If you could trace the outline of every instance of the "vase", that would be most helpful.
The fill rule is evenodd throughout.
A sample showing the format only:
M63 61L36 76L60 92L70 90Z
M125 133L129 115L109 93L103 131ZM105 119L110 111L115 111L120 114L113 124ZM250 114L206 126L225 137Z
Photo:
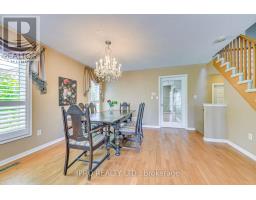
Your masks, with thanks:
M110 114L111 113L113 113L113 107L109 107Z

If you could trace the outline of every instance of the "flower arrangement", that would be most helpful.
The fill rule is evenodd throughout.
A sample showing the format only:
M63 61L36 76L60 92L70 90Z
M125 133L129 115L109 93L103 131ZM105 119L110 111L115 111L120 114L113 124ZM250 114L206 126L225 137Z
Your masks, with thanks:
M61 106L65 105L69 105L76 104L77 98L77 84L76 80L72 80L67 78L59 77L59 105Z
M107 102L110 108L113 108L114 106L115 104L116 106L118 102L113 100L109 100L111 99L107 100Z

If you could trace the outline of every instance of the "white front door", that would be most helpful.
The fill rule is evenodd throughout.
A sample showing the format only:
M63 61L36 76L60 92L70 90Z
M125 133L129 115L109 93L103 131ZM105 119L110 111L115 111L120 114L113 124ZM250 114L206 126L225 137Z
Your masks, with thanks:
M187 124L187 75L174 75L176 76L160 77L160 127L165 127L186 128Z

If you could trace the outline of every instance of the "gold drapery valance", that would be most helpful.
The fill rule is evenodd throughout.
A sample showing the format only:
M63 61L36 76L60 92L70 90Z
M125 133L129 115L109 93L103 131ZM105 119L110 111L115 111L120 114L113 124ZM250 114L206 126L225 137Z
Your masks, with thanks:
M94 69L87 66L85 66L84 71L83 82L84 92L84 96L86 96L87 97L89 93L91 86L91 81L92 81L99 84L100 88L100 96L101 100L104 100L103 83L103 82L99 80L94 72Z

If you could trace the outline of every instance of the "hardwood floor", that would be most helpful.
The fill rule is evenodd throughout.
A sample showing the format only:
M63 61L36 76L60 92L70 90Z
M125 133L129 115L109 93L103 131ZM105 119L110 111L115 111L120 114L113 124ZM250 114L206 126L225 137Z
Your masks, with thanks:
M181 129L169 129L145 129L145 136L141 151L138 153L135 151L122 149L120 157L116 157L112 151L111 159L106 161L98 168L97 173L93 176L91 181L87 181L87 176L82 173L87 171L87 165L79 161L69 169L67 177L63 175L63 168L65 148L64 142L61 142L48 148L19 160L20 163L4 172L0 173L0 184L256 184L256 162L239 153L231 147L225 144L208 143L203 141L202 137L199 133L193 132L189 133ZM73 152L70 157L74 157L78 152Z

